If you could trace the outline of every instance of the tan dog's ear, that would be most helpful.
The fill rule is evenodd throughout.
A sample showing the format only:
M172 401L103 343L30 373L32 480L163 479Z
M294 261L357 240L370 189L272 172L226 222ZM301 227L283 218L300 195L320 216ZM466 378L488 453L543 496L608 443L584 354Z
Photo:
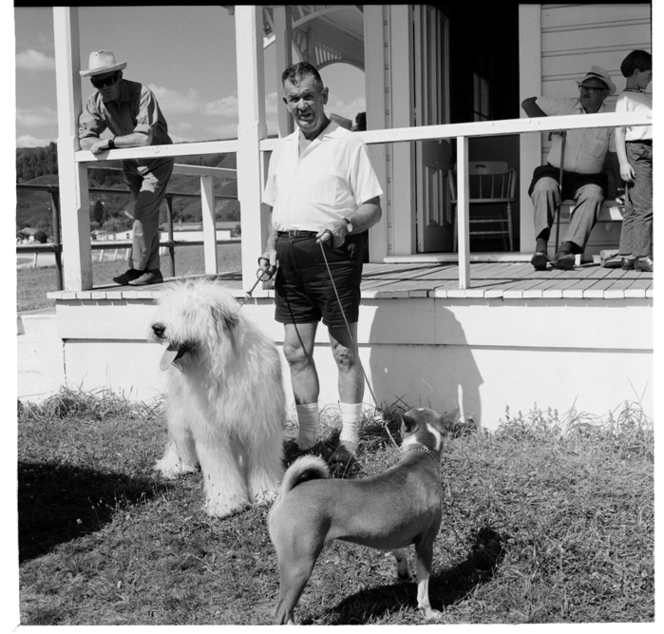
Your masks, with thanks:
M413 432L417 425L417 421L406 413L400 415L402 420L401 432L402 438L409 434Z

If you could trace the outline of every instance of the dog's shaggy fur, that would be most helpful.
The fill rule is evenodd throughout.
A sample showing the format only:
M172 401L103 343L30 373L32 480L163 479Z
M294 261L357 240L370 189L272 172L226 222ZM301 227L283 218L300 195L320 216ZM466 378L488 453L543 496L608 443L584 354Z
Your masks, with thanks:
M159 307L151 325L150 339L167 345L160 367L167 372L167 403L169 438L164 455L154 466L164 477L173 478L182 473L194 471L199 465L202 472L206 499L205 507L210 516L226 516L256 501L274 500L283 474L282 456L283 452L282 436L286 418L280 358L274 343L251 322L234 297L217 283L204 278L171 284L159 302Z

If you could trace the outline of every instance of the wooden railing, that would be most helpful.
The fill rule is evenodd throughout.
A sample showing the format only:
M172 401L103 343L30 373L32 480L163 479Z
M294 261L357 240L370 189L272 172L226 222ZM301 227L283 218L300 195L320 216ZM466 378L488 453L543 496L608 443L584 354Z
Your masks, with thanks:
M611 127L652 125L652 113L638 113L610 113L556 116L535 118L434 125L393 129L373 130L358 132L369 145L374 144L456 139L457 143L457 184L459 283L460 290L470 288L469 198L468 151L468 138L489 137L538 132L539 133L564 130ZM260 143L260 151L271 152L279 139L266 139Z
M472 138L590 128L649 125L653 123L651 113L604 113L593 114L448 124L357 132L370 145L374 144L456 139L457 145L457 165L459 288L464 289L470 288L469 216L468 139ZM233 140L164 146L151 146L110 151L109 158L116 159L145 158L152 156L175 156L238 151L239 141ZM206 273L216 273L216 237L212 204L204 202L203 224ZM259 141L259 152L264 155L272 151L278 142L277 137ZM97 162L98 158L88 151L79 151L74 154L76 163ZM204 201L208 195L204 191L212 186L202 183L202 194ZM196 168L202 171L213 168Z

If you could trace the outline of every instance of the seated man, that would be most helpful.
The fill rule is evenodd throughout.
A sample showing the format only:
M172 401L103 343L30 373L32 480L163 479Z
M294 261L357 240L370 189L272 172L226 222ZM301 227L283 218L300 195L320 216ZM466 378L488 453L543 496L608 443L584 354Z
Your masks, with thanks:
M612 165L617 171L617 162L613 128L592 128L567 131L564 149L562 191L559 182L562 136L555 134L546 164L535 169L529 192L533 202L536 248L531 262L536 270L546 270L548 261L547 246L556 208L562 199L574 199L575 205L572 211L569 228L551 264L555 268L569 270L574 269L575 255L583 252L591 231L595 224L602 204L607 192L607 177L603 170L607 151L611 151ZM617 91L607 71L598 66L592 66L590 71L577 82L580 93L578 98L531 97L524 100L522 106L528 117L535 117L593 113L610 111L604 104L605 99Z

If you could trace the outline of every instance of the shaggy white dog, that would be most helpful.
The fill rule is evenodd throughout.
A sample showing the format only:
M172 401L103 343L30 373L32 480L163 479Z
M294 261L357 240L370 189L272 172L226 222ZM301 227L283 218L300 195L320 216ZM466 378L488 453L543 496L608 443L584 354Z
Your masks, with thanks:
M168 479L200 467L204 480L207 513L222 517L256 501L269 501L275 498L283 473L282 456L283 452L282 435L286 418L285 403L280 360L274 343L242 312L236 299L218 283L204 278L170 284L160 301L157 313L151 324L150 340L168 345L159 365L167 374L167 411L169 438L164 455L154 467Z

